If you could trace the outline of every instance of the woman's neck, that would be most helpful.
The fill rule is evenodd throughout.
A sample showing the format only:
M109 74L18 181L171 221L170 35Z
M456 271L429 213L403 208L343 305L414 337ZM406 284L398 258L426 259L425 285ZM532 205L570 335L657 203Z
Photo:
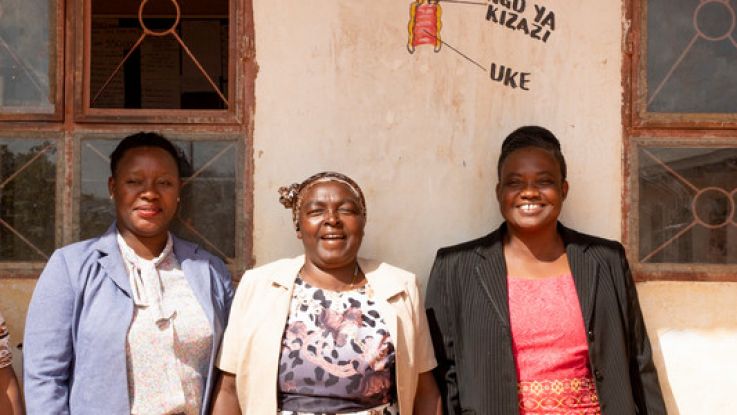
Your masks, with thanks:
M556 228L542 232L523 233L510 230L504 235L504 244L505 250L509 250L532 257L542 261L549 261L559 256L565 251L563 241Z
M164 249L168 238L168 233L166 233L152 237L141 237L134 234L129 231L118 228L118 231L128 246L132 249L135 254L144 259L149 260L153 259L159 256Z
M504 255L508 274L515 277L532 278L542 278L570 273L570 267L567 260L564 243L556 228L547 232L537 232L528 234L510 231L504 237Z
M322 268L307 259L301 271L302 278L307 282L316 287L334 291L345 291L363 285L364 280L363 275L356 262L345 266L327 269Z

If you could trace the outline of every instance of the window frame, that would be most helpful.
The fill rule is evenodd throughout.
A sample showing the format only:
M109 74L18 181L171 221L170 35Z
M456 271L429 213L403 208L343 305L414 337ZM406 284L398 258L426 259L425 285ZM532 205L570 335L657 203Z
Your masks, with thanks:
M74 54L74 120L83 123L133 123L212 124L240 124L244 122L243 112L246 91L240 83L241 78L236 75L244 73L244 59L249 51L246 44L242 39L252 39L252 23L247 30L240 14L248 12L252 7L246 7L246 0L229 0L228 33L228 108L223 110L171 109L153 109L93 108L89 105L90 97L91 62L91 27L92 23L91 0L69 0L74 6L74 32L84 34L74 37L74 49L83 52ZM248 14L251 21L253 14Z
M66 170L66 166L64 158L64 133L60 131L46 130L37 131L29 129L22 129L4 128L2 134L0 134L3 138L10 138L24 140L47 140L56 142L56 179L55 183L54 232L55 246L60 246L65 240L63 220L64 198L64 179ZM35 275L42 270L45 265L46 261L38 260L34 261L0 261L0 274L11 274L19 276L26 276Z
M250 217L247 213L248 207L248 200L244 197L245 193L245 170L249 170L245 158L245 140L238 130L219 132L175 129L161 130L163 129L152 130L160 133L174 141L178 140L200 142L229 140L235 142L237 154L235 162L235 195L235 222L234 226L235 244L235 255L230 262L224 261L235 279L237 273L242 273L249 264L247 253L251 253L250 239L246 232L240 232L241 229L249 229ZM72 161L71 166L74 179L71 186L71 205L69 209L71 217L71 221L67 234L69 241L64 244L80 240L79 230L81 187L81 149L83 140L90 139L112 141L139 131L132 129L112 132L108 130L93 130L77 130L72 136ZM203 248L212 252L208 247L198 244Z
M737 142L737 114L677 113L654 113L646 111L647 84L646 79L647 35L647 0L625 0L622 41L622 83L623 99L622 110L623 138L622 239L629 254L631 268L636 281L721 281L737 282L737 264L663 263L640 263L639 258L639 194L638 148L642 146L661 147L734 147Z
M679 113L651 112L647 111L648 86L647 81L647 34L648 0L625 0L625 54L631 57L631 70L626 71L630 79L631 90L628 101L631 115L630 126L634 128L660 128L733 129L737 128L737 113Z
M626 230L625 240L630 254L631 264L636 276L642 280L682 280L705 281L737 281L737 264L683 263L644 263L639 260L640 245L639 230L639 210L637 204L639 200L639 159L638 150L642 148L654 147L685 148L719 148L728 147L737 148L735 134L725 131L701 131L683 132L681 137L673 137L672 131L658 131L638 132L630 136L625 149L628 169L628 179L625 183L625 194L629 195L631 209L625 212Z
M81 111L83 55L85 35L82 19L84 8L92 0L57 0L57 83L56 110L54 114L34 114L0 113L0 125L6 138L35 138L52 136L57 138L57 173L55 203L55 244L57 248L75 242L78 228L75 195L80 183L80 167L79 138L89 136L109 136L121 137L137 131L155 131L174 138L193 136L220 138L235 138L237 142L235 258L235 263L228 265L234 281L239 281L243 272L254 265L253 250L253 142L255 98L255 79L258 69L255 59L255 51L252 0L230 0L229 9L229 83L231 108L227 110L165 110L161 113L144 110L146 114L121 111L103 115L85 114ZM37 278L47 261L4 261L0 257L0 279Z

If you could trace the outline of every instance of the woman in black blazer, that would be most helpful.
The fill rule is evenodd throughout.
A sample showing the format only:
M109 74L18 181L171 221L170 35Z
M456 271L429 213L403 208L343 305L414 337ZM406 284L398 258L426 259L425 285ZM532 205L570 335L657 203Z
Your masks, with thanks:
M439 250L430 276L426 302L439 365L435 373L443 393L446 411L450 414L595 414L618 415L666 413L635 288L621 244L577 232L561 225L557 220L568 189L565 164L558 141L552 133L542 127L522 127L505 138L498 164L499 183L495 191L505 221L497 230L482 238Z

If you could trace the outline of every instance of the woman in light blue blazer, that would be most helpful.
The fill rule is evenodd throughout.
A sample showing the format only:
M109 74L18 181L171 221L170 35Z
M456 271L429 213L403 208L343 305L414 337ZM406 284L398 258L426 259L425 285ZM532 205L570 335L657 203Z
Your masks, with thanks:
M100 237L72 244L54 252L36 285L27 317L24 342L24 384L28 414L204 414L208 408L213 382L213 364L227 320L233 292L229 273L221 260L192 243L177 238L167 231L177 209L182 180L179 153L173 144L158 134L140 133L124 138L111 155L111 176L107 184L116 209L116 222Z

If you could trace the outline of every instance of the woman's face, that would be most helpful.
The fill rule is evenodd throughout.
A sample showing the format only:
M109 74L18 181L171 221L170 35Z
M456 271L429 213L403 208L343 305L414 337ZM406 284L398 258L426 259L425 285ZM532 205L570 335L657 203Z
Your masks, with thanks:
M496 188L497 197L502 215L512 230L526 233L538 231L551 227L555 228L565 198L568 190L568 183L562 179L561 169L555 157L549 152L543 149L534 147L526 147L515 151L508 156L502 165L499 183Z
M333 181L319 182L311 187L302 195L301 209L298 213L299 230L296 235L303 243L306 259L322 269L330 269L353 266L363 238L365 222L359 199L346 184Z
M108 185L110 193L113 197L115 204L117 222L122 233L129 232L140 238L159 237L166 233L176 212L181 183L178 174L176 160L166 151L157 147L137 147L126 151L120 160L114 176L109 178Z

